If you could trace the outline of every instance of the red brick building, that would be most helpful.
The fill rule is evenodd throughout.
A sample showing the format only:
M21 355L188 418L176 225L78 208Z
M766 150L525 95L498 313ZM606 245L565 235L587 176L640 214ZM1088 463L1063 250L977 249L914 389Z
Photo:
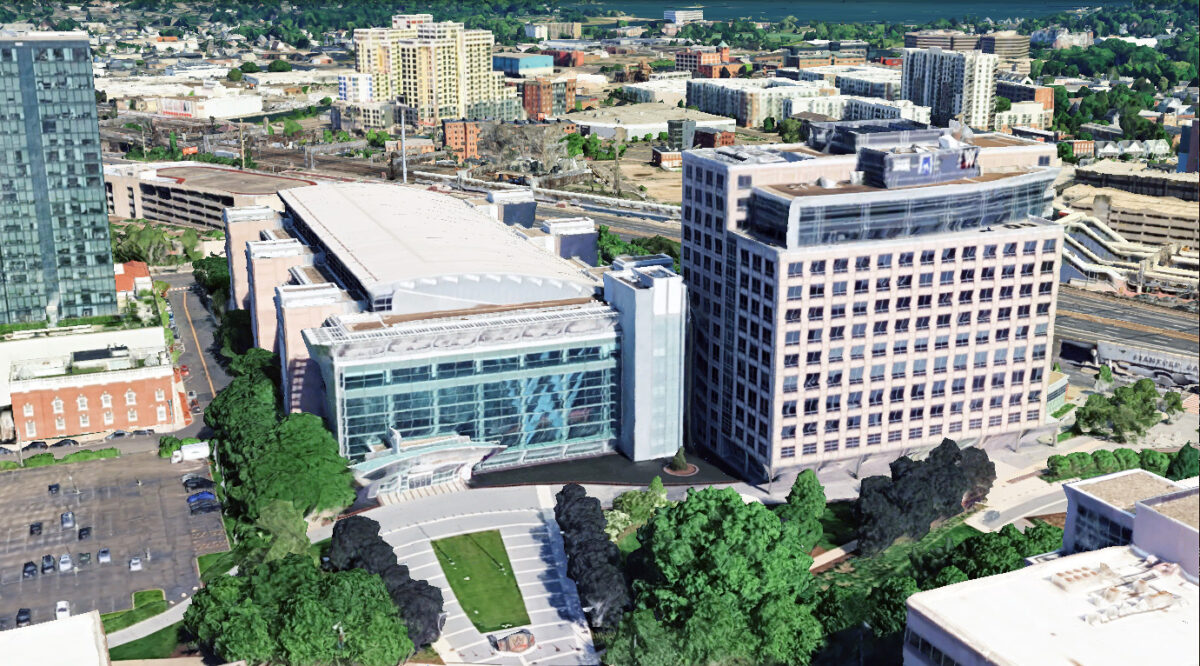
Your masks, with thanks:
M707 128L697 127L694 133L694 138L695 144L703 148L713 148L734 145L735 139L735 133L733 132Z
M542 77L535 80L526 80L520 84L520 89L523 107L526 112L528 119L538 121L553 117L559 117L574 109L575 101L576 79L554 79Z
M481 125L480 121L462 119L464 120L444 120L442 125L443 129L443 146L451 150L459 161L479 158L478 147L478 141Z
M583 51L569 50L543 50L540 54L553 56L555 67L581 67L585 65L586 61L586 56Z
M713 63L711 64L701 64L694 74L698 78L737 78L745 66L740 63Z
M120 429L162 428L174 427L178 397L173 390L174 372L170 364L116 371L12 381L11 394L14 422L19 441L45 440Z
M730 61L729 47L723 42L714 49L688 49L680 51L675 54L675 71L686 71L699 72L702 65L716 65Z

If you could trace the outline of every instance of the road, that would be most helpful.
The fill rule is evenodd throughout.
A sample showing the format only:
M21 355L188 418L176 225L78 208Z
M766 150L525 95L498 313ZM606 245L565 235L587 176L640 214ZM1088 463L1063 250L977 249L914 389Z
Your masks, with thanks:
M624 240L628 240L633 237L647 237L660 235L678 242L681 238L681 228L679 222L662 222L630 215L619 215L581 209L569 206L565 207L543 204L538 205L538 219L545 219L586 216L592 219L599 225L608 226Z
M1163 352L1193 356L1200 354L1200 340L1197 336L1197 316L1131 301L1126 304L1110 298L1064 288L1060 290L1055 327L1056 337L1069 341L1091 344L1101 341L1120 342Z

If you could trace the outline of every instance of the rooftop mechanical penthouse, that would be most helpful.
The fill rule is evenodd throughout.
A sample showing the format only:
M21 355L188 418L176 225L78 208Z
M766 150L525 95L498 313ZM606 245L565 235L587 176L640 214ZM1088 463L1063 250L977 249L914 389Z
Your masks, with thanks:
M1055 173L1046 155L985 136L968 145L946 135L931 143L860 150L857 155L818 156L800 146L732 147L685 152L682 269L691 297L689 430L692 441L713 451L755 479L784 468L866 455L895 455L938 444L943 437L968 440L1015 432L1042 423L1062 232L1038 217L1049 213Z

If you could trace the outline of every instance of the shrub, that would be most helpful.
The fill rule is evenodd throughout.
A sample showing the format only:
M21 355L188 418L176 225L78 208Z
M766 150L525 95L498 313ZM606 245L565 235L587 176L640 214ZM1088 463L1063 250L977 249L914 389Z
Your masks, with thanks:
M0 471L4 471L9 470L21 468L18 462L5 460L0 462Z
M76 462L82 462L119 457L120 453L119 449L115 448L105 448L107 449L89 450L85 450L72 453L65 456L57 462L60 464L64 464Z
M671 470L678 472L686 471L689 464L686 459L684 448L681 445L667 467Z
M33 455L23 460L23 466L27 468L33 468L52 465L56 464L56 461L52 453L43 453L41 454Z

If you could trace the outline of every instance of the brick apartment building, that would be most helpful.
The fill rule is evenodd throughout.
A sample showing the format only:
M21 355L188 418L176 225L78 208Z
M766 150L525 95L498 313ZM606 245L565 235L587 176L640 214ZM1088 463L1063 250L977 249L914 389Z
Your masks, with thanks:
M694 142L698 147L705 148L715 148L725 146L732 146L735 142L735 132L699 127L695 129L694 138Z
M524 81L520 84L522 104L528 118L537 121L560 116L574 109L575 101L576 80L572 78L564 78L554 79L543 77L537 79Z
M730 62L730 53L728 45L723 42L715 48L693 48L680 51L675 54L675 71L691 71L695 73L699 72L702 65L715 65Z

